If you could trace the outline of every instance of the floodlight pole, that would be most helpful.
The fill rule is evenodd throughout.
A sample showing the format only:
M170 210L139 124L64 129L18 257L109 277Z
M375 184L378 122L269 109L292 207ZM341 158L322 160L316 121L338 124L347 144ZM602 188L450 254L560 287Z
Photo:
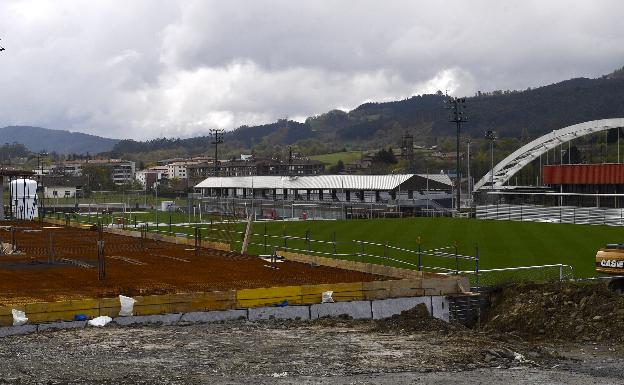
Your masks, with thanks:
M458 214L460 213L461 205L461 190L460 167L460 133L461 123L466 122L467 118L462 110L466 108L465 103L466 98L451 98L448 99L449 106L447 108L451 110L449 121L456 123L456 202L456 206Z
M214 136L214 140L210 143L215 145L214 164L214 176L217 177L218 175L218 145L223 143L223 134L224 130L222 129L209 129L210 135Z
M467 164L467 169L468 189L468 193L469 201L472 205L472 195L471 180L470 159L470 150L471 140L469 137L466 142L467 144L467 160L466 158Z
M490 140L491 163L490 178L491 186L490 186L492 193L494 189L494 142L496 139L496 132L491 130L487 130L485 134L485 137Z

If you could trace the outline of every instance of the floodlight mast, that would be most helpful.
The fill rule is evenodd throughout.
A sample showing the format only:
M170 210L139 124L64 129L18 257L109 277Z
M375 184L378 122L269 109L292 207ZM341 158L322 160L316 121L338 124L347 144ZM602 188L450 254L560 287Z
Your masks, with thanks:
M494 189L494 143L497 138L496 132L492 130L488 130L485 134L486 139L490 140L491 166L490 177L491 187L490 185L492 192Z
M463 111L466 107L465 104L466 98L450 97L447 100L448 106L446 108L450 110L449 121L456 123L456 205L457 213L460 214L461 204L461 190L460 167L460 133L461 123L467 122L467 117Z
M210 143L215 145L214 164L214 176L217 177L218 175L218 145L223 143L223 136L224 130L222 129L210 129L209 131L212 136L214 137L212 142Z

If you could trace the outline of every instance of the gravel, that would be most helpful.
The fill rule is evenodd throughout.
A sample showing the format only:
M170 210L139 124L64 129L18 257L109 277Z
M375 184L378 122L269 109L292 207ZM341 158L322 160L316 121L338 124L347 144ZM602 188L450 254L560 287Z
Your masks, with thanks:
M114 384L118 383L139 384L256 384L317 384L406 384L414 382L432 384L484 384L504 382L508 384L609 384L621 382L624 377L624 358L617 348L604 345L535 345L517 338L496 338L469 330L461 331L376 331L377 323L342 319L334 323L324 320L307 322L285 321L250 322L241 321L183 326L159 326L86 328L3 338L0 345L0 384Z

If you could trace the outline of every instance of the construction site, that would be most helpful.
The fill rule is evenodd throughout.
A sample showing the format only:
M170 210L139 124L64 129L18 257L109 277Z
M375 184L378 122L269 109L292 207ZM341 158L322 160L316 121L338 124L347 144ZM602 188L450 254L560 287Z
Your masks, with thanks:
M585 282L520 283L476 289L465 275L437 273L354 260L330 258L283 250L266 255L252 255L230 250L230 245L207 236L185 237L48 219L44 221L12 220L2 221L0 268L0 354L7 364L0 374L1 383L136 383L276 383L385 384L453 381L458 384L504 382L512 384L612 384L624 376L621 346L624 334L619 326L624 320L624 300L601 283ZM133 299L132 312L124 314L120 296ZM104 327L92 326L91 320L109 316ZM28 321L16 323L15 311L22 311Z

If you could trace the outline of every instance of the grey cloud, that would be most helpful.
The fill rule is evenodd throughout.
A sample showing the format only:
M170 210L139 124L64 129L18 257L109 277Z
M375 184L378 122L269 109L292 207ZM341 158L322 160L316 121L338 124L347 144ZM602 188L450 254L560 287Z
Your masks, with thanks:
M163 135L187 136L205 132L212 127L233 128L242 124L259 124L285 116L304 117L336 108L352 108L365 101L394 99L439 89L469 95L477 90L522 89L580 76L596 77L623 65L624 36L619 25L624 3L616 1L531 1L517 2L448 0L443 2L354 0L350 1L154 1L147 0L94 2L83 0L57 2L12 0L0 3L0 35L7 50L0 55L0 124L28 124L70 129L114 137L148 138Z

